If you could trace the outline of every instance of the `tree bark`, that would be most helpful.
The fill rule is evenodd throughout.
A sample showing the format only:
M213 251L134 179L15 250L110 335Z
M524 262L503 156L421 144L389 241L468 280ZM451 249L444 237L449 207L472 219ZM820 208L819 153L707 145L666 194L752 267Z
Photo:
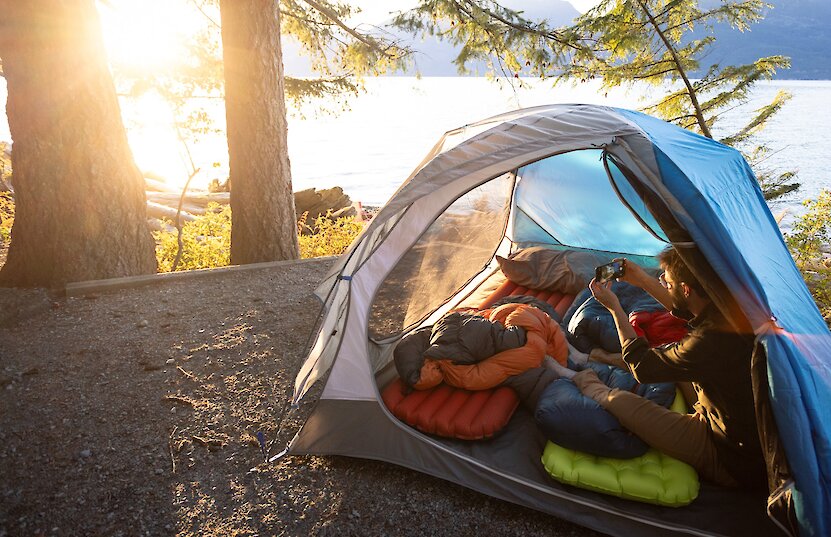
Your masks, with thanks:
M287 130L280 32L279 3L272 0L220 0L224 68L226 112L231 188L230 202L232 211L231 264L241 264L299 258L299 250L287 144Z
M16 212L7 262L0 272L0 285L57 287L68 282L152 273L156 270L155 245L146 222L144 183L128 145L113 82L106 63L99 21L93 0L0 0L0 54L8 89L7 114L13 142L12 165L14 177Z

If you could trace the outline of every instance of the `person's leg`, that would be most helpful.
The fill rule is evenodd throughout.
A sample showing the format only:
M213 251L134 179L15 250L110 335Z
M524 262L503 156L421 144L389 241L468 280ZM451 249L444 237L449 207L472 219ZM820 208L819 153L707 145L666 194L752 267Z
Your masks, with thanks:
M572 378L576 373L576 372L561 365L555 360L550 356L546 355L543 362L544 367L556 373L561 377L566 378Z
M653 448L691 465L707 480L726 486L738 485L718 459L715 445L712 439L712 433L704 417L698 414L678 414L633 393L616 389L610 389L590 369L576 374L572 379L584 395L592 398L619 420L623 426L632 432Z
M575 348L572 344L567 342L569 353L568 358L575 364L579 366L584 366L588 362L589 358L589 354L582 352Z
M589 352L588 358L593 361L604 364L619 367L625 370L628 370L628 365L623 361L621 353L610 353L599 347L596 347Z

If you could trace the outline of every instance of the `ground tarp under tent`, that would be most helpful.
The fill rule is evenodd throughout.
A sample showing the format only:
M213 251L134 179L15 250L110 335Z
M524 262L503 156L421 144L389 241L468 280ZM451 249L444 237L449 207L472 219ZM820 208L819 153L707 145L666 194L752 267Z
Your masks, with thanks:
M749 166L736 150L641 113L592 105L554 105L514 111L446 133L355 242L316 291L326 306L317 339L296 381L295 404L317 380L324 383L319 402L289 447L289 454L335 454L392 462L613 535L776 535L780 530L766 515L767 498L703 483L698 499L686 507L672 508L633 502L561 485L547 476L539 460L545 441L529 413L520 408L500 436L484 441L447 440L422 433L397 420L385 407L379 393L396 374L391 364L393 347L407 332L432 323L463 301L499 269L496 258L529 246L583 250L630 257L648 266L666 245L674 245L719 307L758 338L753 360L757 413L772 486L791 496L801 535L831 536L831 418L825 409L831 408L831 336L787 249Z

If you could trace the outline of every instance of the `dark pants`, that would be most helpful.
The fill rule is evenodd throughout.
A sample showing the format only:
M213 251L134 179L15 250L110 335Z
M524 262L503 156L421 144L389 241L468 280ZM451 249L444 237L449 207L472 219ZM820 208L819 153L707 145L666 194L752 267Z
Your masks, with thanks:
M598 402L619 420L621 424L652 447L668 455L691 465L704 479L723 486L734 487L739 486L719 459L712 432L704 416L697 413L689 414L680 414L669 410L631 392L614 389L609 392L607 399Z

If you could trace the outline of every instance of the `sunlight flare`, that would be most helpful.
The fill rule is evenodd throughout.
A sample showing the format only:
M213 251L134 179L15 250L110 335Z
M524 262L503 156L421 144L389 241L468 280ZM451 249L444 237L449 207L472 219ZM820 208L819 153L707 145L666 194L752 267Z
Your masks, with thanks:
M111 0L105 3L99 3L105 46L110 60L114 65L137 73L150 75L161 70L175 68L186 54L186 44L189 37L193 35L200 24L199 16L183 2L164 0Z
M122 98L122 112L127 128L128 139L136 161L142 172L163 179L173 187L181 187L188 178L188 165L182 141L178 139L174 124L174 115L171 105L164 98L154 91L150 91L137 98Z

